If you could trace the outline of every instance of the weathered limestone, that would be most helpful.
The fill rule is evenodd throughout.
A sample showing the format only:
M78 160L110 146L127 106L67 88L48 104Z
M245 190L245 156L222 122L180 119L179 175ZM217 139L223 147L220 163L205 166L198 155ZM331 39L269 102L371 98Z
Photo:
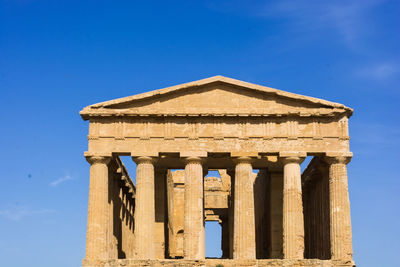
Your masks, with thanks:
M348 118L352 115L352 109L340 104L295 94L219 76L88 106L81 111L82 119L89 120L88 151L84 153L90 165L90 181L86 252L83 267L128 266L214 266L219 264L229 266L352 266L351 226L346 164L351 156L349 149ZM222 259L205 259L205 221L217 221L222 227ZM121 161L120 156L131 156L137 164L136 186ZM301 176L300 164L307 155L314 157ZM220 178L207 176L207 169L219 171Z
M150 157L139 157L134 159L137 164L136 189L135 219L135 242L134 246L136 259L155 259L155 241L154 237L155 227L155 214L154 181L155 177L154 166L154 159Z
M170 258L183 258L183 246L184 220L184 199L185 191L184 187L185 181L185 174L184 170L174 171L169 170L167 174L167 184L168 206L168 247L167 251Z
M329 164L329 184L330 206L330 221L331 251L332 259L336 259L351 260L353 252L352 249L352 235L351 230L350 207L348 189L347 168L346 164L350 161L351 157L341 156L335 157L327 157L326 159Z
M203 168L201 158L197 157L190 157L186 159L185 172L185 195L184 212L185 216L184 221L184 258L192 260L200 260L205 258L204 227L204 202L203 195L204 197L203 188Z
M86 259L109 259L109 238L108 234L109 220L108 192L109 180L109 172L107 164L110 162L110 157L96 156L87 156L86 159L91 164L90 171L89 203L88 212L86 246Z
M254 216L254 203L253 186L254 176L252 171L251 158L247 157L241 157L236 160L234 190L234 200L235 204L234 209L234 235L233 242L234 240L233 257L235 259L256 259L255 221Z
M296 156L283 157L284 170L283 193L283 250L284 258L289 259L302 259L304 256L304 230L303 211L302 202L301 179L300 163L304 160L304 158Z
M234 199L235 191L234 193L235 183L235 178L234 180L235 174L235 170L236 169L232 168L227 170L227 174L231 177L231 193L229 197L228 221L229 233L229 258L233 259L234 243L234 209L235 203Z

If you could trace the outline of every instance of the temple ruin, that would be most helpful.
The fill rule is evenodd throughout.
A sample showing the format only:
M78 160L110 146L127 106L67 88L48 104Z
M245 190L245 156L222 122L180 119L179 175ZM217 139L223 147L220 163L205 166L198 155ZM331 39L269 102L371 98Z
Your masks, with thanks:
M349 149L348 119L354 110L341 104L286 92L221 76L210 78L100 103L85 107L80 113L83 119L89 121L88 150L84 155L90 164L90 179L86 245L83 267L116 266L354 266L347 174L347 164L353 156ZM217 221L222 227L221 243L222 257L218 259L205 258L205 221ZM136 175L130 174L120 158L128 155L136 164ZM313 157L302 173L300 165L306 157ZM219 177L205 177L210 170L218 171Z

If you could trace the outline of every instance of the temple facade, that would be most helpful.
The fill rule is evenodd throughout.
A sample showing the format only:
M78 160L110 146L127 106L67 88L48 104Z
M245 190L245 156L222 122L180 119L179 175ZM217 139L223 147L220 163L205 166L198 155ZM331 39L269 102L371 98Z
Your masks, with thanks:
M341 104L282 91L221 76L210 78L91 105L79 112L83 119L89 121L88 150L84 154L90 165L90 179L86 245L84 267L111 266L332 266L354 266L348 186L347 165L352 156L349 147L348 120L354 110ZM218 221L222 229L221 245L222 259L205 259L205 221ZM129 174L120 156L129 156L136 164L136 175ZM313 157L302 174L300 165L306 157ZM218 171L219 177L205 177L210 170Z

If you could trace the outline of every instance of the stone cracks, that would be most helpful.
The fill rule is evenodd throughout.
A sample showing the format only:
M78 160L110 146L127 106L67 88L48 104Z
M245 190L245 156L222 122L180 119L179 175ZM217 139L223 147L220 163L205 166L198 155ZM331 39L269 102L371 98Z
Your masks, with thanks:
M233 260L219 259L193 260L133 260L128 259L124 260L83 260L83 267L134 267L145 266L168 267L194 266L203 267L214 267L219 264L225 267L239 267L243 266L252 267L276 267L280 266L291 267L295 266L314 267L352 267L356 265L351 261L342 261L320 260L315 259L293 260L284 259L284 260L275 259L261 260Z

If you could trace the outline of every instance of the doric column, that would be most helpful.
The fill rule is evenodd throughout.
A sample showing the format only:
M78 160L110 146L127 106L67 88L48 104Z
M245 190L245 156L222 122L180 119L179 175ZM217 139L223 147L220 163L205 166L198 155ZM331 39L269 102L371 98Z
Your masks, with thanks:
M155 176L154 167L154 160L150 157L139 157L134 159L137 164L136 187L135 212L135 232L134 230L135 236L134 241L135 257L138 259L154 259L155 257L154 243L155 219L154 174Z
M227 258L233 259L233 247L234 241L233 243L234 229L234 189L235 173L235 169L233 168L229 168L228 170L227 168L227 173L230 177L231 181L231 187L230 194L228 197L229 201L228 216L229 238L229 257Z
M184 258L192 260L201 260L205 258L204 227L204 203L203 168L201 158L197 157L186 157L185 173L184 218Z
M254 207L253 184L253 175L251 161L250 157L241 157L236 159L234 190L234 235L233 242L234 240L233 259L256 259L256 249L255 226Z
M109 172L107 164L110 162L111 157L95 156L87 156L86 159L91 164L90 171L89 201L88 212L87 227L86 250L86 259L105 259L109 258L109 238L108 234L109 220L109 207L108 203L109 191Z
M283 193L283 255L285 259L300 259L304 258L304 232L303 209L302 202L301 179L301 173L300 164L304 159L303 157L293 156L289 156L287 157L283 157L284 170Z
M331 251L331 259L352 260L352 236L351 227L350 208L348 188L347 168L346 164L350 161L351 157L340 156L336 157L327 157L326 160L329 165L329 187L330 209L330 229Z

